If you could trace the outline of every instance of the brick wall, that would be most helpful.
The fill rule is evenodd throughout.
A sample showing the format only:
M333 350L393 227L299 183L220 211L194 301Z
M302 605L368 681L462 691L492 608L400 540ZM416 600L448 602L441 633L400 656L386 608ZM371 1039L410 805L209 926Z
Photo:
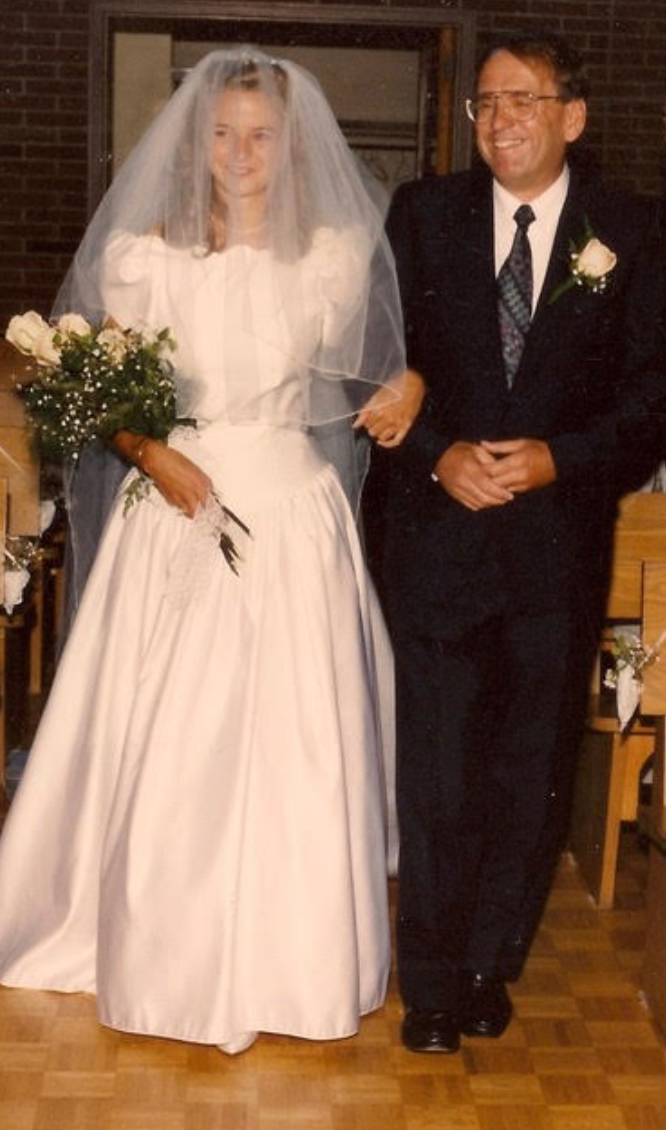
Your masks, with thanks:
M0 331L13 311L34 307L47 314L55 291L86 221L87 30L88 0L0 0ZM567 35L590 59L593 84L589 138L608 174L628 185L653 193L661 191L663 132L660 115L666 92L666 0L459 0L462 9L477 10L480 44L496 31L543 22Z
M479 40L482 45L492 34L516 27L544 24L562 34L580 50L588 61L592 86L587 139L606 175L628 187L655 194L662 191L664 171L664 132L661 115L666 99L666 0L461 0L460 7L478 12Z
M78 241L86 218L87 102L88 0L0 0L0 329L4 329L9 313L32 306L48 313L54 290Z

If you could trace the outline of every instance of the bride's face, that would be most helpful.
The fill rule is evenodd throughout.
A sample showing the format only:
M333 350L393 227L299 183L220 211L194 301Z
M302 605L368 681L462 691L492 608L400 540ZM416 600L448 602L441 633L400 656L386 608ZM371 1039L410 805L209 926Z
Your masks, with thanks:
M259 197L266 194L278 158L284 122L283 108L279 100L259 90L251 91L227 90L218 98L216 108L212 162L213 179L225 198L244 198Z

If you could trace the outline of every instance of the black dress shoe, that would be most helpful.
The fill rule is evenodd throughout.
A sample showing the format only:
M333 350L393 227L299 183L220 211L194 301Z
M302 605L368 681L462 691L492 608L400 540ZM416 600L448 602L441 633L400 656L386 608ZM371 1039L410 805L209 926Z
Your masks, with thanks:
M462 995L460 1031L467 1036L498 1037L504 1032L510 1021L513 1010L504 982L497 978L480 974L469 973L464 976Z
M401 1036L403 1045L410 1051L449 1054L455 1053L460 1047L459 1027L457 1019L446 1012L410 1010L406 1014L402 1025Z

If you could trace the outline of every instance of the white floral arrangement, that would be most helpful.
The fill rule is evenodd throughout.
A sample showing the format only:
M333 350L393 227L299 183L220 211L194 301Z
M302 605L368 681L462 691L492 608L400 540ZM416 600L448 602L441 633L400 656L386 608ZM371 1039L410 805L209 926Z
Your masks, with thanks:
M608 284L609 276L617 265L617 255L597 238L593 234L587 219L585 232L580 244L572 246L569 257L569 277L555 289L549 299L549 303L553 303L564 293L576 286L584 287L593 294L603 293Z
M56 503L50 499L45 499L39 505L39 536L6 536L4 546L3 575L0 596L2 606L8 615L12 615L14 608L22 602L24 591L31 578L31 572L35 564L39 551L41 537L52 524L56 510Z
M107 325L95 327L77 313L65 313L53 324L46 322L36 311L31 311L11 318L6 331L6 339L35 363L20 390L39 450L48 458L76 463L84 446L94 440L106 441L121 429L164 441L178 424L173 366L166 355L176 348L167 327L153 334ZM238 552L227 528L232 521L246 535L250 531L214 492L207 513L207 524L232 571L237 573ZM154 483L139 470L125 489L125 514L138 502L150 496Z
M46 457L58 460L76 461L82 448L93 439L107 439L121 428L162 439L166 438L176 423L176 400L172 366L166 355L175 346L167 329L148 335L111 326L94 327L77 313L64 314L55 324L49 324L34 310L10 319L5 338L35 363L21 389L26 411L32 425L39 448Z
M7 614L11 616L16 606L22 602L24 591L30 579L32 569L38 550L38 543L36 539L25 537L9 537L5 539L2 587L2 604Z
M604 674L604 686L615 690L618 719L622 731L629 725L641 701L645 669L658 660L660 649L666 637L665 630L653 647L647 647L636 633L617 634L615 638L615 651L613 657L613 666Z

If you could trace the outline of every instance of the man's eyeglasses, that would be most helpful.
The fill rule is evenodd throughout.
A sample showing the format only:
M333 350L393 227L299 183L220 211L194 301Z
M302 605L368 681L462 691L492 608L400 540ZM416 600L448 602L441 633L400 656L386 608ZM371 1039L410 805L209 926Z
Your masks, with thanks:
M499 91L482 94L473 99L467 99L465 105L468 116L474 123L483 123L490 120L497 104L501 103L505 111L516 121L529 121L536 115L538 103L549 100L565 101L562 95L538 95L524 91Z

